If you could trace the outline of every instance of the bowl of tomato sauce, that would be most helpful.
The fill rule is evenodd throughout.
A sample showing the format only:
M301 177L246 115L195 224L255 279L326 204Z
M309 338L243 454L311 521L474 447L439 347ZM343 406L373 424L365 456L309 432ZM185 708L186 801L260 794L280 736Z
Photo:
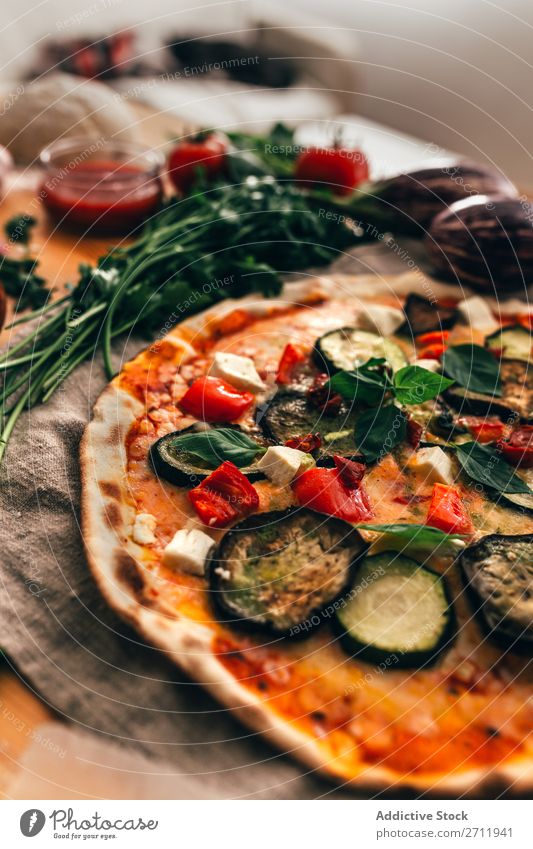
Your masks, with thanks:
M160 153L149 148L127 142L97 140L92 142L86 138L70 138L53 142L41 151L39 161L44 173L39 195L48 212L57 223L90 233L113 233L128 234L153 215L160 207L163 195L161 176L164 159Z

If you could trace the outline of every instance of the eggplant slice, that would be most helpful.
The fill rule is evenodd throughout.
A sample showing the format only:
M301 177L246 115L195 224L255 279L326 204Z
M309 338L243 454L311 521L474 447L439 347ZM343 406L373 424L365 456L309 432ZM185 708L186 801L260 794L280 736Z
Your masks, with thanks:
M209 571L214 600L226 617L225 622L239 627L250 626L281 636L305 636L310 629L320 623L324 611L349 588L352 580L354 563L368 549L360 534L347 523L334 518L320 516L308 509L292 509L254 515L232 528L222 539L209 566Z
M318 463L330 464L334 455L354 457L361 455L356 446L354 433L356 417L353 408L343 402L335 416L328 416L308 400L307 396L300 392L287 390L278 392L270 402L266 410L261 411L260 424L267 439L276 444L283 445L288 439L313 433L319 433L322 441L321 447L317 453Z
M533 534L509 536L495 534L486 536L463 551L459 561L468 585L477 603L477 611L492 634L507 643L522 643L533 647Z
M175 431L165 435L155 442L151 447L149 453L150 462L158 476L178 486L195 486L210 474L216 467L198 456L180 449L180 437L187 434L198 432L198 424L179 431ZM264 474L257 468L257 463L255 462L248 466L243 467L239 470L247 476L250 482L264 478ZM259 446L265 446L265 441L262 436L258 438L253 435ZM241 430L238 426L231 426L225 425L223 427Z
M407 365L407 360L401 348L394 342L377 334L351 327L344 327L328 332L317 340L313 354L314 361L320 370L333 374L340 370L351 370L373 358L385 358L395 371Z
M517 359L504 359L500 366L500 375L502 392L501 396L495 397L471 391L457 385L453 386L445 391L444 395L449 404L460 413L483 415L488 413L498 415L504 420L513 415L518 416L525 422L533 420L533 364Z
M440 307L435 303L422 296L412 292L407 298L404 305L404 311L406 319L399 332L413 337L430 331L451 329L457 320L457 310L453 307Z

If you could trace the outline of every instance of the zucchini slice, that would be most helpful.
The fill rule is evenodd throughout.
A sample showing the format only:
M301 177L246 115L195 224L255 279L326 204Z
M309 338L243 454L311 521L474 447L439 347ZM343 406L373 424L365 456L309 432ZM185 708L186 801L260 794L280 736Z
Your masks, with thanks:
M386 662L393 668L416 667L432 662L438 653L452 637L454 618L444 581L440 575L397 552L388 551L364 559L357 573L349 602L338 611L336 618L337 629L342 643L347 652L366 661L377 663Z
M476 393L456 385L451 387L445 391L444 396L450 405L460 412L478 415L482 415L487 413L499 415L504 420L511 414L516 414L524 421L531 421L533 417L533 365L519 359L504 359L501 363L500 372L502 395L498 397Z
M505 358L529 361L532 359L532 349L533 341L532 334L524 327L520 325L512 325L514 326L503 327L485 338L485 346L490 350L501 352L501 355Z
M193 432L198 432L198 424L180 431L175 431L163 436L152 445L149 452L150 462L157 475L178 486L195 486L211 473L217 466L206 460L202 460L199 456L180 449L180 437ZM262 479L264 475L257 467L255 460L253 463L240 469L251 481ZM263 446L264 440L258 439L258 447ZM240 429L234 425L232 429ZM261 458L257 456L257 461Z
M335 454L348 457L358 456L360 452L356 447L354 433L356 417L352 408L343 403L338 413L334 416L327 416L309 401L305 394L288 390L277 393L262 414L259 422L267 438L277 444L283 444L290 438L319 432L323 444L317 453L319 458L326 460Z
M404 311L406 319L399 332L409 335L410 337L419 335L430 331L450 329L455 323L457 319L457 310L453 307L440 307L435 303L422 296L412 292L407 298L404 305Z
M529 514L533 513L533 493L516 493L498 492L494 491L491 493L494 500L500 503L504 502L505 506L517 509L521 511Z
M227 617L225 621L237 626L251 626L281 636L305 636L310 629L320 623L322 614L350 585L355 561L366 551L367 546L358 532L345 522L332 518L318 517L316 513L305 509L292 509L256 515L245 520L231 529L222 539L209 566L210 579L215 602Z
M317 340L313 354L315 362L322 371L326 369L331 375L340 370L350 370L364 363L371 358L385 358L395 371L407 365L407 360L401 348L391 340L370 332L365 331L352 327L344 327L339 329L328 332Z
M481 616L492 635L507 642L526 643L533 646L533 534L509 536L494 534L484 537L463 551L459 561L468 585L477 603L476 610Z

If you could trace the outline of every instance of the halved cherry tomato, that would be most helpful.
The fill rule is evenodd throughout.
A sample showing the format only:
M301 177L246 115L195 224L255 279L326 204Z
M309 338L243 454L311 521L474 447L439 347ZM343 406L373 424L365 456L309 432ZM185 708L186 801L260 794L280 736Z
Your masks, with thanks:
M426 524L440 529L447 533L469 534L473 532L474 528L458 491L455 487L442 484L435 482L427 515Z
M241 417L254 402L254 397L250 392L238 390L230 384L218 378L205 376L194 381L180 401L179 406L184 412L204 421L211 422L232 422Z
M421 359L434 359L438 361L447 348L446 344L437 342L424 348L418 352L418 357Z
M210 182L224 171L227 151L229 146L226 137L218 133L200 133L193 138L181 141L172 151L169 157L168 164L169 176L175 188L181 192L187 191L195 181L197 174L201 171Z
M446 343L450 335L450 331L443 330L441 331L432 331L418 335L415 340L417 345L427 346L435 343L439 343L443 344Z
M294 178L298 182L307 184L309 188L313 188L313 184L326 184L336 195L350 195L357 186L369 179L369 170L368 161L364 153L360 150L347 148L340 146L328 147L330 148L313 147L300 154L296 160Z
M299 450L305 453L311 453L322 446L322 440L319 433L314 434L310 433L306 435L290 438L283 444L287 447Z
M501 451L506 461L516 466L524 468L529 468L533 467L533 425L520 425L513 430L508 440L503 440L498 443L498 447Z
M302 348L289 342L285 347L280 360L276 376L276 382L279 384L289 384L292 379L294 370L297 365L305 360L306 356Z
M343 484L349 488L358 489L366 471L366 465L360 462L351 460L345 457L334 455L334 461L335 467Z
M188 492L188 496L196 511L204 523L214 527L223 527L239 516L245 516L258 509L259 503L259 497L257 491L242 472L231 461L225 461L196 487Z
M407 423L407 429L406 433L407 437L407 441L412 447L416 449L419 447L423 433L423 426L411 418L408 418Z
M356 522L364 520L371 516L370 502L366 493L361 485L356 488L348 487L344 484L337 469L317 467L304 472L296 478L292 485L293 490L299 504L303 506L307 506L319 512L342 519L348 522Z

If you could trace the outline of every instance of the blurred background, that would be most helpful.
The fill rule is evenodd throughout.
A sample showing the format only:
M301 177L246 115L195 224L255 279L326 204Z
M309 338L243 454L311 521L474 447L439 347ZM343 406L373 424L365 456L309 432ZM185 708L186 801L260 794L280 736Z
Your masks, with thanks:
M533 127L533 95L531 57L533 6L528 0L506 0L503 9L488 0L412 0L408 3L393 0L293 0L286 4L260 0L231 0L215 3L186 0L2 0L4 23L0 31L1 81L4 92L0 113L5 116L18 81L39 78L52 68L105 81L125 94L124 100L139 100L199 124L261 128L275 120L322 119L342 115L360 116L441 147L494 163L524 188L533 186L529 143Z

